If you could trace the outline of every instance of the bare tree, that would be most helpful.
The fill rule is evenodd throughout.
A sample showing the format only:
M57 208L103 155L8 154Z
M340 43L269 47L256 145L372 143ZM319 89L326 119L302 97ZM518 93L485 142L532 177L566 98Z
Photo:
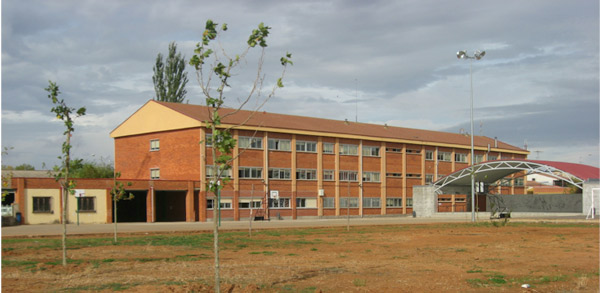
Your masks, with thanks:
M213 193L215 197L215 212L220 206L220 191L230 179L224 175L226 171L231 169L232 162L238 158L231 154L237 142L233 137L232 130L248 122L251 117L274 95L277 88L283 87L282 81L288 64L292 65L290 52L280 59L282 71L271 91L265 96L261 95L264 80L263 67L267 37L271 28L261 23L253 30L248 39L247 45L241 54L231 57L225 51L220 44L210 46L219 35L228 29L225 23L217 30L217 24L211 20L207 20L203 35L202 42L198 43L189 64L195 67L198 82L204 95L206 104L209 108L208 126L212 134L210 138L212 146L212 172L215 178L207 185L207 190ZM224 107L225 98L225 89L230 87L229 81L234 71L246 57L249 51L258 45L260 49L260 55L258 59L257 72L249 92L240 102L238 107L225 112L220 110ZM220 291L219 232L218 215L216 211L213 215L215 293ZM229 116L236 114L252 100L263 98L257 101L256 106L245 119L242 123L227 127L222 124ZM213 78L216 80L213 85Z

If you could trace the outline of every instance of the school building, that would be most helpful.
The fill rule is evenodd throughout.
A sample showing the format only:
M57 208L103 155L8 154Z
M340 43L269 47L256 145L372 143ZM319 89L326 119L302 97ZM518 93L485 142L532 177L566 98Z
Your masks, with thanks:
M390 126L261 112L240 111L234 113L234 109L221 109L221 116L232 114L224 119L221 127L233 127L233 136L238 142L233 152L235 159L227 176L231 179L224 187L220 195L221 219L241 220L250 217L265 219L281 218L358 216L412 214L413 186L426 185L455 171L468 167L471 161L475 163L492 160L525 159L529 151L485 136L474 136L475 156L470 156L470 135ZM206 143L211 133L207 125L210 109L204 106L162 102L150 100L109 134L114 138L115 170L121 173L120 181L136 183L136 199L126 207L136 212L131 221L206 221L211 218L216 207L214 194L207 192L207 185L212 179L212 146ZM503 184L495 191L500 193L525 194L524 179L519 176L509 185Z

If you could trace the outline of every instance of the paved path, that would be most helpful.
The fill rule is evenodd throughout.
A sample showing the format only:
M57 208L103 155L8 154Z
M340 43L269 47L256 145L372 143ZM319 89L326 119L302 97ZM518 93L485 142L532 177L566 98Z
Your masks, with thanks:
M118 233L140 233L163 232L208 231L213 229L213 222L168 222L164 223L118 223ZM414 218L405 216L389 217L350 218L350 226L369 225L399 225L438 223L451 223L470 222L470 215L459 215L446 215L428 218ZM319 227L347 226L348 220L344 218L336 218L334 219L311 219L289 220L256 221L252 222L252 229L286 228ZM62 224L42 224L40 225L26 225L2 227L2 237L24 237L47 236L62 236ZM114 224L82 224L78 226L74 224L67 224L67 235L106 234L113 234ZM598 223L598 219L592 220L585 220L585 216L556 217L534 218L527 217L510 219L512 221L560 221ZM222 221L220 230L249 230L249 221ZM478 221L488 221L489 218L479 217Z

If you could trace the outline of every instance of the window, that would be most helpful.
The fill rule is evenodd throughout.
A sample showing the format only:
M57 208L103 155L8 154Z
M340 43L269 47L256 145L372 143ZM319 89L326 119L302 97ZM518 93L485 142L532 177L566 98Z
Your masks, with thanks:
M514 186L522 186L520 187L524 186L524 179L522 178L515 178L514 181Z
M406 176L408 178L421 178L421 174L411 173L407 173Z
M402 153L402 148L386 148L386 152L389 152Z
M262 207L262 203L260 199L259 200L255 199L254 200L248 199L239 199L238 207L241 209L260 208Z
M358 181L358 172L356 171L340 171L339 174L339 180L342 181Z
M386 207L402 207L402 198L387 198L386 201Z
M222 197L220 204L220 209L231 209L232 207L232 199L223 199ZM214 207L215 199L207 199L207 209L214 209Z
M270 168L268 174L269 178L272 179L277 179L290 180L291 178L291 169L281 168Z
M78 210L81 212L95 212L95 197L79 197L77 198Z
M296 179L303 180L317 180L317 173L316 169L297 169L296 174Z
M335 208L335 198L331 197L324 197L323 200L323 208Z
M261 179L262 177L262 168L258 167L240 167L239 170L239 178L244 179Z
M156 168L152 169L150 169L150 175L151 179L160 179L160 169Z
M488 155L488 161L490 161L497 160L498 158L497 156L493 155Z
M291 151L291 142L290 140L280 139L268 139L268 149L271 150L287 151Z
M304 141L296 141L296 151L303 152L316 152L317 144L316 142Z
M406 198L406 206L408 207L412 207L413 205L413 198Z
M354 208L358 208L358 198L354 198L342 197L340 199L340 208L349 208L347 207ZM348 205L349 202L349 207Z
M363 197L363 208L379 208L380 206L380 198L373 198Z
M299 208L316 208L317 206L317 202L316 198L297 198L296 201L296 207Z
M363 156L366 156L379 157L379 152L380 148L379 147L369 146L363 146L362 153Z
M340 144L340 155L358 155L358 147L357 145L345 144Z
M451 153L449 152L438 152L438 161L445 161L450 162L451 160Z
M152 139L154 140L150 140L150 151L158 151L160 148L160 143L159 139Z
M281 198L277 199L269 199L269 208L290 208L290 199L288 198Z
M206 178L215 178L214 170L212 165L206 165ZM226 169L221 172L221 178L231 178L232 176L232 170L230 169Z
M205 133L205 143L206 147L212 147L212 134L207 133L206 135Z
M395 177L400 178L402 177L402 173L386 173L386 176L389 177Z
M239 137L238 142L239 140L239 147L245 149L261 149L263 148L262 143L262 138L258 137Z
M366 182L380 182L380 173L378 172L363 172L363 181Z
M461 153L455 153L455 162L466 163L467 161L467 154Z
M426 174L425 177L425 182L426 184L430 184L433 183L434 179L434 175L430 174Z
M434 160L434 151L428 150L426 150L425 157L426 160Z
M51 206L51 197L33 197L33 212L36 213L52 213Z
M334 154L334 150L335 144L331 143L323 143L323 153L326 154Z
M333 181L335 180L334 175L335 171L333 170L323 170L323 180L326 181Z
M421 150L411 149L407 149L406 152L408 154L420 154L421 152Z
M475 155L475 159L474 162L475 164L483 162L483 157L485 156L481 155Z

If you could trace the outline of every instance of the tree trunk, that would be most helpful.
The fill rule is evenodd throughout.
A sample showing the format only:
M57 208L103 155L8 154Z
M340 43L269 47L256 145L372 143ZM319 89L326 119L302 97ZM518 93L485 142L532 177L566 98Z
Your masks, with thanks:
M63 184L65 187L63 188L62 201L63 224L62 247L62 265L67 266L66 242L67 234L67 202L68 196L70 189L69 176L70 150L67 149L65 156L65 180ZM66 145L70 147L70 139L71 133L67 131Z

